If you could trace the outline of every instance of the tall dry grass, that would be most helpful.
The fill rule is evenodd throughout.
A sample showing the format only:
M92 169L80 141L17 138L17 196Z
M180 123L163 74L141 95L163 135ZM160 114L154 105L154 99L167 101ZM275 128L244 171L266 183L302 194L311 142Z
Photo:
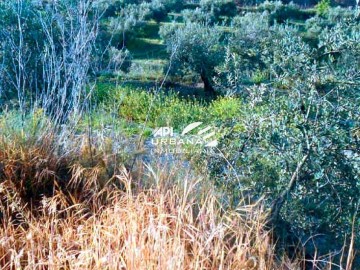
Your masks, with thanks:
M111 158L103 153L87 148L85 143L69 156L56 154L56 135L50 133L40 141L17 143L15 138L0 137L0 269L147 269L257 269L261 270L304 269L304 260L301 254L290 260L286 255L277 256L271 231L265 227L266 213L261 202L240 206L236 209L228 210L224 209L219 202L219 196L208 182L190 173L183 173L180 165L173 164L172 169L154 166L150 166L137 173L130 172L120 164L110 164ZM320 261L313 260L313 269L335 269ZM144 177L154 185L139 185ZM325 268L320 268L320 262Z
M136 193L131 188L131 178L125 174L116 178L126 185L126 191L114 190L107 193L108 204L104 206L74 201L70 203L63 193L57 192L52 198L44 198L36 216L24 207L18 208L18 218L21 214L20 222L3 221L1 231L0 260L2 269L297 269L293 263L277 262L270 234L262 228L264 215L260 206L239 209L231 212L223 212L214 195L208 193L200 203L191 198L192 185L182 190L175 187L167 191L151 189Z
M279 269L281 263L276 260L270 234L262 226L265 216L260 204L241 208L234 211L224 211L210 188L200 196L202 182L191 179L183 179L182 185L178 184L171 187L160 179L156 179L154 188L140 189L128 171L124 167L106 181L101 180L107 175L102 171L106 165L96 154L97 161L90 165L84 161L84 157L67 164L64 157L57 159L52 150L51 143L43 143L41 148L36 144L27 148L19 147L3 143L0 151L0 177L1 211L0 244L0 264L2 269ZM158 173L152 170L152 177L165 178L164 172ZM80 155L88 154L85 149Z

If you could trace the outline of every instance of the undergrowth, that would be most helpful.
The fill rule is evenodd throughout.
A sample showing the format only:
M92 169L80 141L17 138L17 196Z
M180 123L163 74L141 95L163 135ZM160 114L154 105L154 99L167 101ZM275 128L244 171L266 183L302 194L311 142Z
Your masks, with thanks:
M102 110L95 112L91 115L94 128L101 128L107 125L124 131L128 134L139 134L144 126L148 131L157 127L166 126L170 126L179 131L189 124L198 121L205 122L209 124L215 124L219 122L229 121L239 116L239 112L243 102L238 98L220 97L211 101L200 100L192 97L183 98L177 92L156 92L139 88L123 87L111 87L109 86L94 95L101 95L100 97L96 96L96 98L101 100L101 106ZM88 118L79 125L85 128L88 123Z
M48 132L35 141L27 129L28 123L15 130L4 132L1 128L0 145L0 209L1 213L0 238L0 265L2 269L263 269L302 269L304 259L300 251L290 260L285 254L280 257L275 254L275 243L271 230L264 225L268 213L263 207L261 200L251 204L243 202L233 210L223 208L219 202L220 194L207 183L207 179L197 176L179 164L175 164L169 169L159 163L154 165L137 166L137 171L126 168L111 149L106 147L108 138L94 138L93 148L83 134L73 135L68 141L60 140L64 134L46 129L38 129L36 136L43 130ZM14 126L11 113L0 118L2 125ZM71 143L71 154L63 143ZM322 264L321 260L314 259L313 265ZM35 116L31 115L26 120L32 122ZM147 179L147 184L143 185L143 179Z

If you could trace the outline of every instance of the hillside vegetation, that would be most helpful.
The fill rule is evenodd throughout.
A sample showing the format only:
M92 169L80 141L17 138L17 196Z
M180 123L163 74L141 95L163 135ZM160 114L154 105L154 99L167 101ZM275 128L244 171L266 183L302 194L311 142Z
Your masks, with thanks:
M360 269L359 207L360 187L360 10L356 2L323 0L306 2L202 0L198 1L156 0L149 1L121 0L65 0L53 1L8 0L0 2L0 168L0 269L270 269Z

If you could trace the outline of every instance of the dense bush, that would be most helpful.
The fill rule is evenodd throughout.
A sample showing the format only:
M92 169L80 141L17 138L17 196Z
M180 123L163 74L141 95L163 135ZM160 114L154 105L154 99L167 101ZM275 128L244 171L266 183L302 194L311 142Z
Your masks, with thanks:
M174 128L179 129L183 128L189 123L195 122L197 120L205 117L205 107L194 100L184 100L174 93L165 94L163 93L153 94L140 89L129 89L123 88L114 95L114 92L111 96L115 96L118 101L119 107L119 114L122 118L139 123L146 124L152 128L169 125L170 123Z
M359 110L359 65L360 61L359 24L355 18L338 22L333 28L320 31L318 48L313 48L303 41L297 28L284 25L269 26L265 15L256 22L257 27L247 23L249 15L236 19L237 30L230 42L227 56L222 68L218 68L219 77L228 82L219 81L220 87L227 88L228 93L237 93L243 97L245 105L233 120L229 134L225 138L224 146L230 165L224 167L223 163L213 164L217 176L232 175L234 179L233 183L219 179L217 184L224 185L230 192L244 189L256 196L267 193L275 221L280 216L289 223L291 233L302 240L318 233L325 235L313 240L324 254L331 249L340 247L334 244L345 235L350 235L353 225L351 221L357 210L359 191L359 158L358 154L359 142L353 135L352 130L360 125ZM266 84L250 87L246 85L249 75L260 71L267 75ZM245 64L249 71L244 70L244 62L249 56L253 56L250 61L253 66ZM237 197L240 193L232 193ZM307 248L312 249L308 243Z
M163 21L167 17L168 11L164 3L161 2L163 1L158 0L160 1L153 1L151 2L149 10L150 8L149 15L146 17L154 19L157 22Z
M318 15L323 16L329 11L331 2L330 0L321 0L315 7Z

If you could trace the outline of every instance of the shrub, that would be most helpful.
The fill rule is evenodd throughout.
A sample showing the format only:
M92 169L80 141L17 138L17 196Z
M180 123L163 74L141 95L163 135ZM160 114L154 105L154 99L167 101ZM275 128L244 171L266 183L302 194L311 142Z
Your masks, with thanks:
M301 9L300 7L292 2L288 4L284 4L280 1L271 2L267 1L263 2L260 6L259 4L258 10L261 11L265 11L269 12L270 16L269 18L271 25L275 22L279 23L283 23L287 21L288 20L305 20L310 18L316 14L310 10Z
M237 98L227 97L223 97L219 98L215 99L217 100L212 101L207 109L210 116L210 120L215 122L216 123L224 123L224 122L232 120L238 116L239 112L241 109L242 103L241 105L241 100Z
M331 1L329 0L321 0L315 7L318 15L323 16L325 16L329 10L331 5Z
M160 1L152 1L150 5L150 14L147 16L153 19L157 22L159 22L163 21L167 17L168 11L165 5L165 4Z
M256 197L268 194L273 215L282 217L289 224L290 232L302 239L320 232L325 235L314 240L317 246L322 245L320 252L326 253L333 248L336 241L351 233L352 217L357 212L352 198L359 197L357 156L354 152L359 142L352 136L351 130L360 124L357 102L359 98L359 78L357 69L360 53L358 30L359 24L354 20L339 23L331 29L322 30L319 36L319 47L315 50L302 40L297 29L289 26L276 25L269 28L268 33L260 31L264 36L254 35L254 42L262 53L257 59L261 64L259 70L263 72L269 72L269 83L249 87L244 83L243 72L243 57L255 47L239 46L242 40L235 34L230 44L229 61L225 60L223 69L227 83L221 83L222 87L227 86L229 92L239 88L244 102L238 115L228 126L229 133L224 136L223 147L229 162L226 166L222 161L214 159L210 167L217 179L217 184L230 192L237 189L242 189ZM253 29L251 24L240 31L238 35L246 37L246 28ZM236 191L234 202L242 194ZM242 132L233 132L234 128ZM340 214L338 206L342 205ZM346 149L354 149L347 153ZM312 249L308 244L306 248Z
M177 94L172 93L166 94L162 93L154 94L145 90L137 89L136 90L130 89L121 89L117 93L117 99L120 107L119 110L119 115L130 121L146 125L153 128L163 126L172 126L177 129L183 128L190 123L198 121L206 117L204 107L196 101L192 100L181 99Z
M131 55L129 51L125 49L121 50L119 50L113 47L111 47L109 51L109 56L111 64L112 64L111 69L115 71L120 70L125 73L129 73L132 65L132 59Z
M339 6L331 8L329 8L327 13L326 14L326 19L330 22L336 24L334 23L338 23L342 21L351 21L354 17L358 16L356 15L356 11L350 8L343 8Z
M234 1L224 0L215 0L217 1L209 0L201 0L200 2L200 6L203 11L207 14L211 14L214 19L214 22L219 21L219 20L221 16L232 17L236 15L237 13L237 7Z
M195 10L186 9L182 11L182 15L185 22L195 23L208 24L209 24L214 21L214 17L210 14L205 12L200 8L193 9Z

